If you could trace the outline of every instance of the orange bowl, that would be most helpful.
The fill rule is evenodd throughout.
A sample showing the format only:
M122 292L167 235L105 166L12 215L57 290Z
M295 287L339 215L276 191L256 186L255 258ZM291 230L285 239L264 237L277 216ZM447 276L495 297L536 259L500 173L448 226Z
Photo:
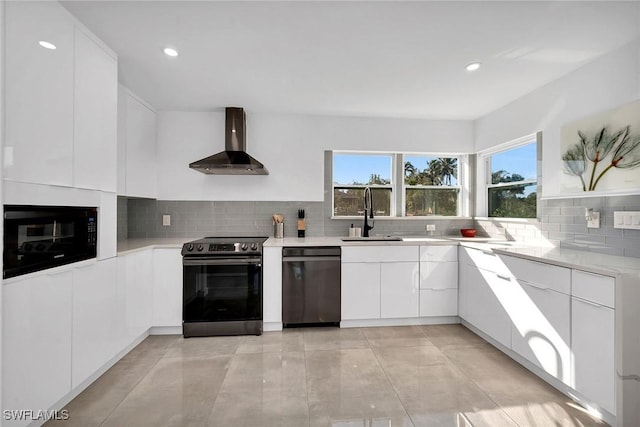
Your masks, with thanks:
M461 235L464 237L475 237L477 232L477 230L475 229L460 229Z

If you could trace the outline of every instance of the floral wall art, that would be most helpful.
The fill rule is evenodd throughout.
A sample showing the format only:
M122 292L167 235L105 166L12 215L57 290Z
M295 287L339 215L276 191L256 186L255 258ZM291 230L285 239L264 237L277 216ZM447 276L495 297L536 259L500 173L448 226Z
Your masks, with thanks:
M640 100L613 110L595 115L566 125L561 129L561 151L563 168L562 185L565 192L596 195L619 194L640 194Z

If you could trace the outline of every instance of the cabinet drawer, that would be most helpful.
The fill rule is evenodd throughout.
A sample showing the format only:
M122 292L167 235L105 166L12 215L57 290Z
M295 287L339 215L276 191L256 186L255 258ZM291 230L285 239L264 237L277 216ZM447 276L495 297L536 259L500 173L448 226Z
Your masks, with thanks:
M502 276L509 276L511 275L508 269L498 255L489 250L485 251L476 249L465 248L466 255L468 255L467 263L475 267L498 274Z
M569 295L571 290L571 270L566 268L544 263L532 261L515 257L501 255L500 257L505 265L509 270L511 275L522 281L550 289Z
M346 246L342 247L342 255L341 259L343 263L356 262L414 262L418 261L418 254L419 256L418 246L367 246L358 247Z
M455 262L458 260L457 251L458 251L457 246L448 246L435 245L431 246L420 246L420 261L429 261L438 262L442 261Z
M572 295L580 298L589 301L615 309L615 279L612 277L599 275L578 270L572 270Z

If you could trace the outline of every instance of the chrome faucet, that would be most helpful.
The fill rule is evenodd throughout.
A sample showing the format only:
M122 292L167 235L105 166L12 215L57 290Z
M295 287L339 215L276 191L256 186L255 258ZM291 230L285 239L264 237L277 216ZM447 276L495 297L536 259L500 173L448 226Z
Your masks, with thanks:
M369 230L374 228L373 218L374 220L373 206L371 190L369 187L366 187L364 191L364 218L363 233L363 237L369 237ZM368 224L367 215L372 221L371 225Z

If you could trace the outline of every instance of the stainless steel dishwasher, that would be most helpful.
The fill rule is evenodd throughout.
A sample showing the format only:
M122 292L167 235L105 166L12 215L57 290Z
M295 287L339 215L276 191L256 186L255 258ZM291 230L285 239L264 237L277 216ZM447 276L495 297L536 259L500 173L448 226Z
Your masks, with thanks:
M284 247L282 264L283 276L283 285L282 318L284 327L306 324L315 324L338 325L341 318L341 247Z

